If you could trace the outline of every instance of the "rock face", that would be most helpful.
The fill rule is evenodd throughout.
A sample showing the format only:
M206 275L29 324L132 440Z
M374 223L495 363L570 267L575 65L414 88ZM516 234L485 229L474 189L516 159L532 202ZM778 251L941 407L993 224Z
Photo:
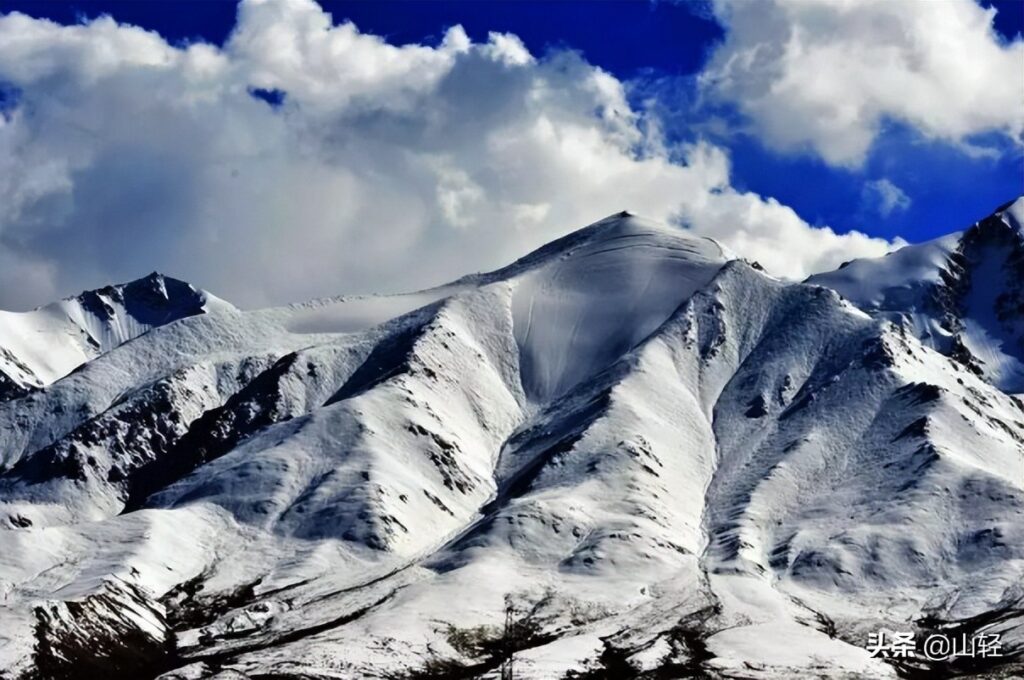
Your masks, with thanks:
M220 302L216 313L150 315L124 303L79 302L95 319L131 317L144 327L129 344L99 339L101 352L51 385L42 380L0 404L0 667L8 678L73 677L82 670L111 677L433 678L494 676L511 662L516 678L743 677L879 677L992 669L1013 676L1024 653L1024 405L1014 394L1013 338L1020 338L1020 201L959 235L876 262L857 262L814 281L835 287L781 282L723 252L716 243L626 214L614 215L555 242L503 269L411 295L335 299L244 313ZM924 635L937 630L1002 635L1002 657L943 661L875 659L867 650L868 635L882 628ZM178 296L154 294L145 310Z

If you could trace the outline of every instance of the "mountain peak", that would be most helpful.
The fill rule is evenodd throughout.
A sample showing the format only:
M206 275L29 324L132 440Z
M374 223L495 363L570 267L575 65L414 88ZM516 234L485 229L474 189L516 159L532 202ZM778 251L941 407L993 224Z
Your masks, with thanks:
M146 276L126 282L84 291L43 308L57 307L66 308L70 305L78 304L99 318L111 319L115 313L113 305L122 305L126 313L147 325L157 325L188 316L233 306L208 292L185 281L153 271Z
M925 243L907 246L884 257L855 260L835 271L811 276L807 282L832 288L862 309L910 325L925 344L959 360L1000 388L1010 392L1024 391L1024 233L1024 196L1005 204L964 231Z
M969 239L1005 241L1010 241L1021 238L1024 219L1024 196L998 207L992 214L980 220L964 231L964 238Z
M625 213L617 213L567 236L494 274L496 278L513 281L515 286L512 303L513 323L523 362L523 384L528 396L542 402L564 393L636 345L667 321L685 301L711 280L730 258L716 242L696 236L686 230Z
M123 297L126 292L137 293L148 291L166 298L168 281L181 293L186 289L199 293L200 291L187 282L164 275L154 270L145 276L125 282L110 284L97 288L84 290L79 294L63 298L63 301L81 300L94 295L102 295Z
M490 272L471 275L459 279L456 283L483 283L506 279L536 268L567 259L587 256L608 247L608 252L619 252L615 257L628 257L639 249L701 262L714 261L721 264L736 257L713 239L696 235L686 229L639 216L629 211L623 210L567 234L546 244L506 266Z
M1024 237L1024 194L1014 200L1000 207L996 210L994 215L1000 218L1003 223Z
M27 312L0 312L0 399L23 393L25 389L42 387L62 377L82 364L154 328L184 318L222 309L233 308L230 304L186 282L154 272L139 279L85 291ZM48 342L39 342L40 337L48 338Z

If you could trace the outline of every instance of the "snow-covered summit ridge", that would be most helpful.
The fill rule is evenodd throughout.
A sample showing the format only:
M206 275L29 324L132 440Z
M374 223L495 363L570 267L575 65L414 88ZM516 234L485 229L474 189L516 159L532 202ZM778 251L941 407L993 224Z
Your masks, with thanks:
M609 217L557 241L506 268L483 277L482 281L510 280L514 286L512 301L513 328L519 348L524 387L528 396L542 402L558 396L607 365L656 330L699 289L708 283L725 263L729 255L713 240L697 237L685 231L623 212Z
M579 249L586 247L597 248L603 243L613 248L627 250L635 248L661 248L675 251L678 257L692 257L699 260L728 260L736 257L714 239L696 235L683 228L639 216L629 211L624 210L606 217L555 240L535 250L507 266L485 273L472 274L457 280L454 284L480 284L509 278L552 262L582 254Z
M42 387L62 377L84 363L154 328L183 318L216 310L232 308L230 304L185 282L154 272L145 277L129 282L87 291L26 312L0 311L0 398L5 386L9 392Z
M907 246L883 257L854 260L834 271L810 277L807 282L832 288L869 313L906 325L927 345L956 358L1002 389L1012 393L1024 392L1024 200L1023 196L1000 207L992 214L965 230L925 243Z

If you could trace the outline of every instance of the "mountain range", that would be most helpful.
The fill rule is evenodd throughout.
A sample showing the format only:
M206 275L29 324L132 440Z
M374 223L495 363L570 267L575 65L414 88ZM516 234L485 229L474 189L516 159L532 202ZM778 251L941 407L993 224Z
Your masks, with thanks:
M1024 668L1024 196L961 232L793 283L685 230L622 212L580 229L496 271L404 295L327 298L290 306L244 311L182 281L155 274L22 313L0 312L0 677L11 680L54 678L603 678L777 678L1020 677ZM868 649L878 631L1000 637L999 657L883 658Z

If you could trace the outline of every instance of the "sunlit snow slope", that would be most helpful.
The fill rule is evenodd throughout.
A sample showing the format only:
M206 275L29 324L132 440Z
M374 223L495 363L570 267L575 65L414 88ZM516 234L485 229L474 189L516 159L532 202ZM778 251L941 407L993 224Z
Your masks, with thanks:
M500 270L409 295L327 299L281 308L187 316L108 349L61 379L0 403L0 676L7 678L495 678L511 656L516 678L885 678L1024 671L1024 403L1012 395L1015 380L1006 339L1019 331L1013 306L1020 280L1012 236L983 228L889 257L899 272L855 262L826 280L857 306L824 286L781 282L690 233L621 213L579 230ZM883 627L923 635L935 630L1002 635L1002 657L933 662L871 658L867 636ZM963 326L949 329L950 344L929 341L927 309L882 304L900 287L926 298L951 259L970 276L947 306ZM989 217L1020 231L1016 206ZM958 334L976 360L951 349Z

